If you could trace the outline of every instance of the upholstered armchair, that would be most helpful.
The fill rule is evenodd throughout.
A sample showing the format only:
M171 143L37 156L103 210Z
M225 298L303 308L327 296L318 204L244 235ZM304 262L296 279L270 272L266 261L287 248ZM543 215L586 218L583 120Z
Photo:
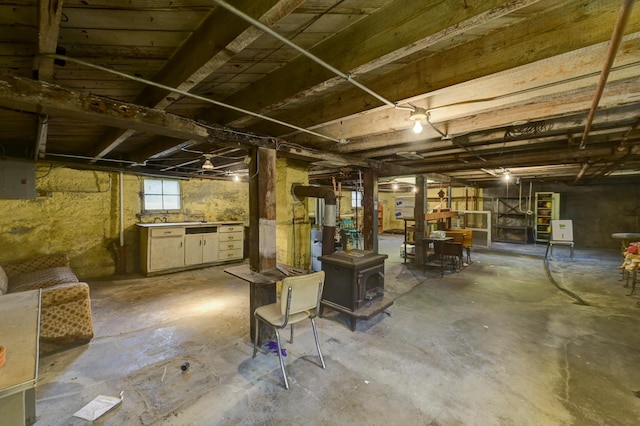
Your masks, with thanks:
M68 255L61 253L45 255L6 264L0 267L0 294L11 293L32 290L41 289L40 354L46 354L70 346L89 342L93 337L93 330L89 286L83 282L79 282L76 276L70 268Z

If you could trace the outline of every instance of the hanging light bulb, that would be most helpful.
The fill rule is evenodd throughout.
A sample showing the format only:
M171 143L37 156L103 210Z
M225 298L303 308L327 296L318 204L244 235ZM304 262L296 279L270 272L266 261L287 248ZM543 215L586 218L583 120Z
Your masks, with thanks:
M508 182L510 179L510 172L507 170L505 170L503 174L504 179Z
M417 134L422 132L423 127L422 126L421 121L427 119L427 114L426 109L417 107L410 113L410 120L415 121L413 128L413 132Z
M233 176L235 177L233 178L234 182L239 182L240 180L239 176L237 174Z
M398 186L397 182L393 182L392 187L392 188L394 191L398 190Z

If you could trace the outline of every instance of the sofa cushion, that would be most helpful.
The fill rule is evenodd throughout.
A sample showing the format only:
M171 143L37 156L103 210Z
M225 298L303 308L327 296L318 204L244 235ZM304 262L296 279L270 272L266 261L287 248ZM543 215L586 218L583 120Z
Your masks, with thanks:
M65 253L56 253L52 254L42 255L19 261L12 262L4 265L3 266L8 277L12 279L15 276L32 271L60 267L70 267L69 256Z
M41 299L41 308L44 309L53 306L69 303L78 300L89 300L90 297L88 284L81 282L75 282L69 283L60 284L43 289Z
M40 332L40 352L43 354L70 345L89 342L94 335L91 312L91 306L89 296L89 286L85 283L70 283L43 290L42 295L41 325Z
M7 275L4 270L0 266L0 295L5 294L7 293L8 289L8 279Z
M9 292L17 292L45 288L58 284L65 283L74 283L78 282L78 279L69 267L58 267L54 268L44 269L24 273L11 278Z

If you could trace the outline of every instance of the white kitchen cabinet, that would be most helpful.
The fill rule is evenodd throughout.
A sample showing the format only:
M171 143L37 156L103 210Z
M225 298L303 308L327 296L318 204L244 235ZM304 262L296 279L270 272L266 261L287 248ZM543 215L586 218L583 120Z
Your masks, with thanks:
M220 226L219 239L219 260L235 260L244 258L243 257L244 228L240 225L225 226Z
M189 233L185 235L185 266L198 265L198 264L215 262L219 260L218 253L218 237L217 228L210 227L201 229L207 230L201 233L197 232ZM199 230L199 228L195 228L195 232Z
M140 231L140 256L142 272L148 275L210 265L230 261L243 259L244 227L241 222L184 222L182 223L162 223L138 224Z
M147 272L152 272L164 269L169 269L178 268L184 266L184 228L178 227L169 227L165 228L148 229L148 235L144 259Z

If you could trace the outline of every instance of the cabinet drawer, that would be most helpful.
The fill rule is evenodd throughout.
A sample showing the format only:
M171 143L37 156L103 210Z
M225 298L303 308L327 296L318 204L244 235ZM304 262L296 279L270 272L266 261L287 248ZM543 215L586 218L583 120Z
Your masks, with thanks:
M233 240L231 241L220 241L219 244L219 250L231 250L242 249L243 247L243 241Z
M241 259L242 257L242 248L237 248L239 249L227 250L223 250L219 251L218 256L219 254L219 260L222 261L236 259Z
M232 226L221 226L219 229L221 233L230 233L243 232L243 226L239 225L236 225Z
M179 236L183 236L185 232L183 228L151 228L150 231L150 236L154 238L160 237Z
M229 233L221 232L219 235L219 239L220 243L222 243L232 241L242 241L243 239L243 232L237 232Z

